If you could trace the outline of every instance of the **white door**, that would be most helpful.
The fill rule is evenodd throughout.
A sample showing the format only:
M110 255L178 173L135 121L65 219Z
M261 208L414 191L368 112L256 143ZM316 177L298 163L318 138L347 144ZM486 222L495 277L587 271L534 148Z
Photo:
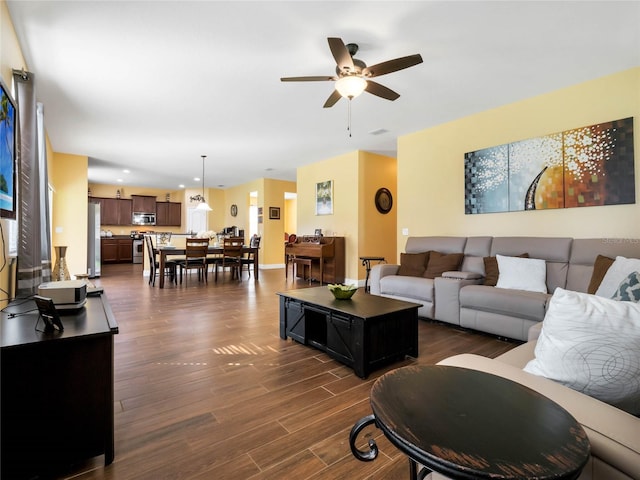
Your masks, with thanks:
M203 232L208 230L207 225L207 212L202 210L198 210L194 207L189 207L187 211L187 231L195 233Z

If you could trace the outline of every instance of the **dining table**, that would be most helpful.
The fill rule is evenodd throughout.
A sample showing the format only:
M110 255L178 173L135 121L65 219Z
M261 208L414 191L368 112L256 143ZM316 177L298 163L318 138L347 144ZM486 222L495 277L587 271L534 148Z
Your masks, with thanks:
M186 253L186 247L166 246L161 246L156 249L159 255L159 288L164 288L165 276L165 265L167 257L172 256L184 256ZM243 245L242 250L242 255L251 253L253 254L254 280L258 282L259 276L259 247L252 247L247 245ZM208 254L215 254L222 255L224 250L222 246L209 245L208 250Z

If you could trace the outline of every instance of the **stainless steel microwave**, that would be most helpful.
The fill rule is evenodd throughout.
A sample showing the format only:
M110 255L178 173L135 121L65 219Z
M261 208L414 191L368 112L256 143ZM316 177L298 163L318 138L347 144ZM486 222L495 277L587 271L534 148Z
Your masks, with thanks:
M156 224L156 214L152 213L134 212L132 215L132 225L143 225L147 226Z

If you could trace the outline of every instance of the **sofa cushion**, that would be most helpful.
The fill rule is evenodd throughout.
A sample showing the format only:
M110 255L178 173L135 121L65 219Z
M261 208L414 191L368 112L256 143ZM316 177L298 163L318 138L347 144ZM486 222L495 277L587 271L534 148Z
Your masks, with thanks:
M614 263L615 259L599 254L596 258L593 269L593 271L589 285L586 293L595 294L608 270L611 266Z
M502 289L481 285L466 285L460 291L460 307L465 308L504 315L512 316L518 318L523 318L534 321L541 321L545 318L546 305L550 295L537 292L533 292L521 290L512 290Z
M496 286L498 280L499 274L499 269L497 259L495 256L488 256L483 258L484 265L485 277L483 284L489 286ZM524 258L529 258L529 253L523 253L517 257Z
M431 251L429 257L427 267L423 275L426 278L431 279L442 276L443 273L447 271L453 271L458 270L462 262L464 255L463 253L457 253L445 254L435 251Z
M429 252L423 252L421 253L401 253L400 266L397 275L406 276L414 276L418 277L422 276L426 268L429 256Z
M535 350L535 358L526 365L524 370L550 379L636 415L640 415L640 305L630 302L621 302L580 292L575 292L559 288L553 293Z
M622 257L617 255L615 260L611 266L607 271L602 281L595 294L607 298L612 298L614 294L624 279L631 273L635 271L640 271L640 259Z
M547 293L546 278L546 262L541 259L520 258L500 255L496 255L499 268L499 275L496 287L499 288L523 290L542 293Z
M640 272L636 271L628 275L622 282L612 298L618 301L625 301L640 302Z
M407 276L391 275L380 278L380 294L385 295L390 295L429 301L432 302L434 297L433 290L434 283L432 279L428 279L423 277L415 277Z

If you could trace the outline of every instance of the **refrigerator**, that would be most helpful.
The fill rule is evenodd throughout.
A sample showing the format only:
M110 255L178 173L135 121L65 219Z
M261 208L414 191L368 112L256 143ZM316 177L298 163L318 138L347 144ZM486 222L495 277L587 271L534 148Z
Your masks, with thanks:
M88 226L87 271L89 278L99 277L101 268L101 239L100 232L101 228L100 211L100 204L90 203L88 205Z

